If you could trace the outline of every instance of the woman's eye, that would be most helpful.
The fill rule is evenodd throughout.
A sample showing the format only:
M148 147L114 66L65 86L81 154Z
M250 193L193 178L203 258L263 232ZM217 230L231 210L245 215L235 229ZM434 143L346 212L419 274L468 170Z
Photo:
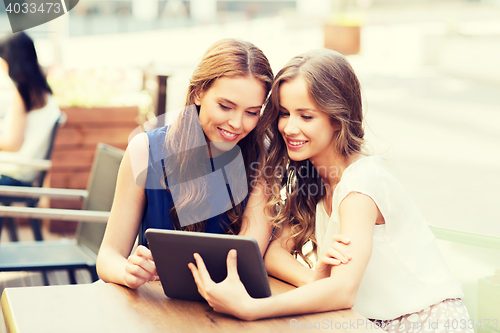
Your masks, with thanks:
M221 103L219 103L219 105L221 108L221 109L225 110L229 110L231 108Z
M310 120L314 118L311 116L303 116L301 117L305 120Z
M284 117L289 116L289 113L281 111L279 113L279 117Z
M257 116L258 114L258 112L247 111L248 114L252 116Z

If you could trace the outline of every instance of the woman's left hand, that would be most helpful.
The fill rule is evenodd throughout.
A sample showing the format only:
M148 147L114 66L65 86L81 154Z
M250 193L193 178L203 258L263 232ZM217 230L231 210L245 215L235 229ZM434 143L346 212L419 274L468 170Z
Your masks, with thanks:
M251 320L255 318L256 302L247 292L239 277L237 269L237 254L235 249L229 251L227 258L227 275L226 279L219 283L215 283L211 278L202 258L198 253L193 254L197 265L190 263L188 264L198 288L199 293L205 298L210 306L217 312L229 314L244 320Z
M333 236L332 243L330 247L326 252L317 262L315 266L315 271L314 276L312 281L314 281L329 277L331 273L331 268L334 266L338 266L343 264L347 264L352 258L348 252L346 246L350 244L350 240L346 237L340 234L338 234Z

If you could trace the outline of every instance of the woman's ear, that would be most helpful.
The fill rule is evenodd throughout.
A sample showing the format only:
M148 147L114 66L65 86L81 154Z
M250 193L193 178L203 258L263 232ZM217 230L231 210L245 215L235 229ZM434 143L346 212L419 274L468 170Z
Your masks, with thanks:
M342 127L340 122L337 120L333 120L332 119L331 124L335 132L339 131L341 128Z
M195 105L200 106L201 106L201 100L203 96L203 92L198 90L194 92L194 99Z

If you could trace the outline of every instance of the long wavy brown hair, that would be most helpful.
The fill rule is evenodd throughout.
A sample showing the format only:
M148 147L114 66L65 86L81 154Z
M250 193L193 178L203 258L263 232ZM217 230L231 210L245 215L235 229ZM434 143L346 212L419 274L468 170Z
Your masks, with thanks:
M194 107L195 97L202 92L206 92L219 77L234 77L251 75L262 83L267 97L273 81L273 73L269 61L261 50L249 42L233 39L224 39L215 43L207 50L193 74L190 80L184 109L174 123L167 130L165 140L165 150L170 151L187 151L188 153L179 155L172 163L171 170L192 170L197 167L192 162L198 160L200 156L192 156L199 153L199 150L188 149L190 143L205 139L202 132L195 129L200 125L198 117L189 116L188 111ZM195 208L201 205L205 196L208 184L201 182L183 191L170 212L177 229L193 231L205 231L206 221L201 222L181 227L177 211L186 207ZM262 137L257 136L257 132L255 128L244 138L238 142L243 158L246 172L247 180L245 185L240 178L236 183L242 183L241 186L247 186L249 193L251 189L251 180L255 178L257 168L250 168L250 164L256 162L258 157L263 158L262 153L259 157L259 149L261 145L257 143ZM238 233L241 227L243 211L241 203L226 212L230 223L227 233ZM193 126L193 121L198 122L198 126ZM196 111L199 113L199 107Z
M267 154L260 173L268 193L268 200L266 211L271 213L274 226L278 231L287 225L291 226L291 238L294 242L292 253L295 257L300 256L308 265L313 266L309 256L316 253L317 245L314 234L316 205L326 194L325 185L310 160L294 161L289 158L286 145L278 129L280 106L279 90L282 84L300 76L305 80L311 98L319 110L328 115L332 124L340 124L340 129L336 132L335 145L335 152L345 157L361 152L364 142L363 117L360 84L352 68L344 56L334 51L323 49L308 52L292 58L277 75L271 89L270 99L258 125L259 135L266 138ZM303 254L303 247L309 240L313 244L312 251ZM277 171L271 174L267 170L271 168Z

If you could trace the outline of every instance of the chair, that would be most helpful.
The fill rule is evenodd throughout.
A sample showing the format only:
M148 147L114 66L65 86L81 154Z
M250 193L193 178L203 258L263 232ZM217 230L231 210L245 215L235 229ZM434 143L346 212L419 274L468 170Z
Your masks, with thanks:
M63 126L66 120L66 115L63 112L55 123L49 139L49 146L44 159L40 160L31 159L29 160L22 160L17 158L13 161L8 161L2 160L1 163L14 163L19 165L28 166L40 171L36 177L31 183L27 184L27 187L42 187L47 173L51 166L51 162L50 161L54 143L58 128ZM26 198L22 197L11 197L7 195L0 195L0 204L6 206L10 206L14 203L22 203L29 207L36 207L40 198L34 197L30 197ZM11 241L18 241L17 228L13 218L7 218L5 222L8 230ZM41 221L38 219L30 219L31 226L33 231L35 240L40 241L42 240L41 225ZM0 217L0 235L1 235L4 219L3 217Z
M467 232L451 229L429 226L436 237L442 254L455 278L462 283L462 287L465 295L464 302L474 323L479 324L476 328L480 332L493 332L492 328L494 324L492 320L497 319L500 312L500 237L483 234Z
M98 144L92 167L87 189L88 194L80 190L48 189L25 189L18 187L14 189L10 186L4 186L10 195L41 196L46 195L60 199L66 195L73 198L84 197L83 209L88 211L23 207L0 207L0 216L38 218L49 218L61 220L80 220L77 229L75 241L64 240L60 241L17 242L1 243L0 248L0 271L43 271L44 284L48 285L46 272L52 270L67 269L69 275L70 283L76 284L75 270L85 268L90 272L93 281L98 280L96 269L96 258L103 237L113 200L119 166L124 153L122 150L103 144Z

